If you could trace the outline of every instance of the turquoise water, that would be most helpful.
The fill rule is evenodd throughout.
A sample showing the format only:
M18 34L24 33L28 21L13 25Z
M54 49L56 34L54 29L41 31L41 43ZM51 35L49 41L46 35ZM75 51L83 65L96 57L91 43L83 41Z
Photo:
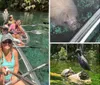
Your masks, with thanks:
M33 67L33 68L38 66L44 63L47 63L48 61L48 37L47 39L48 35L49 34L44 34L38 35L30 33L28 33L30 37L30 41L31 40L28 45L29 46L34 47L32 48L27 47L29 48L22 48L22 49L25 53L26 56L30 62L30 63ZM36 74L40 80L41 81L41 85L48 85L48 68L43 67L42 69L34 71L36 72Z
M28 31L31 30L29 31L34 30L41 30L46 31L42 34L34 34L30 32L28 32L29 38L30 36L30 42L26 45L31 47L29 47L21 48L25 55L28 59L33 68L45 63L48 63L48 25L43 25L43 21L44 22L48 22L48 13L34 12L35 13L21 12L10 12L8 13L13 14L15 19L19 19L22 20L22 25L24 25L23 28ZM48 85L49 82L48 77L48 67L44 67L38 70L36 70L36 74L38 78L41 83L41 85ZM3 19L2 16L0 16L1 20L0 18L0 25L4 24L3 23ZM24 66L22 63L21 66L23 66L24 71L25 70ZM33 25L37 25L38 26L31 26ZM42 25L38 25L40 24L42 24ZM34 48L29 48L32 47ZM1 11L0 13L2 13Z

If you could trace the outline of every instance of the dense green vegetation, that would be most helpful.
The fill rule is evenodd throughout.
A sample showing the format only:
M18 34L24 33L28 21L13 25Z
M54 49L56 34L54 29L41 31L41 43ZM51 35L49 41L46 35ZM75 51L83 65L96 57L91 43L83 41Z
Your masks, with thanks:
M0 0L0 9L5 10L3 9L8 8L9 10L13 10L16 11L14 10L27 11L31 11L35 10L42 11L46 11L47 13L48 9L48 5L49 7L48 2L48 0Z
M78 62L77 55L75 52L78 47L78 45L74 44L62 45L58 44L60 45L55 44L57 45L51 45L51 62L50 60L51 64L50 63L51 67L51 72L55 73L60 74L63 70L71 67L72 71L73 69L75 73L82 71L82 68ZM83 44L82 51L83 49L83 54L88 61L89 65L92 70L93 71L87 71L85 70L89 75L92 81L91 85L99 85L100 83L100 45L94 44L96 45L89 44L85 44L84 46ZM63 83L66 83L62 81L64 80L62 79L56 78L52 76L51 79L51 85L67 85Z

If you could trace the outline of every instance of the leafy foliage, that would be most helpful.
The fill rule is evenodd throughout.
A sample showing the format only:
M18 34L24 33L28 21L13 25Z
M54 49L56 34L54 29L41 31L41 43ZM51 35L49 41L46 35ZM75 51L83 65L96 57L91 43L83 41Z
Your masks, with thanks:
M61 47L61 49L58 53L58 54L60 57L64 57L68 55L67 54L66 51L64 47Z
M100 79L100 45L98 44L85 44L83 47L83 55L85 56L89 63L90 67L92 69L92 73L91 71L86 71L89 75L92 81L91 85L99 85ZM76 73L82 70L82 69L79 64L78 61L73 60L76 58L72 57L70 57L71 59L69 60L67 59L67 62L65 62L61 60L57 63L55 63L55 59L51 59L50 64L51 62L51 72L55 73L60 74L63 70L71 67L74 71ZM75 49L77 49L77 45L75 44L67 44L67 47L66 44L63 45L59 44L61 45L56 44L58 45L53 45L52 43L51 47L52 51L51 49L51 55L53 51L53 55L61 55L61 56L65 55L64 52L67 52L67 56L68 58L70 53L71 54L73 54L74 51L74 55L75 57ZM51 85L67 85L65 84L64 84L63 80L61 80L57 78L51 76ZM58 51L58 47L62 48ZM72 85L74 84L70 84L68 85ZM66 46L66 48L64 47Z
M2 9L9 8L11 10L18 10L31 11L35 10L44 11L48 11L48 0L8 0L10 1L6 0L0 0L0 8Z

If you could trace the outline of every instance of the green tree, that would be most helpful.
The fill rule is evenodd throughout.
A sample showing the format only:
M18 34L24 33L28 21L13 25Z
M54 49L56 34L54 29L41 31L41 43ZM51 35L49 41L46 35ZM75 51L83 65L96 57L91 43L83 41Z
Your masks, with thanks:
M8 8L10 10L20 10L23 11L21 10L26 11L31 11L35 10L42 11L48 11L48 0L0 0L0 9L3 9Z

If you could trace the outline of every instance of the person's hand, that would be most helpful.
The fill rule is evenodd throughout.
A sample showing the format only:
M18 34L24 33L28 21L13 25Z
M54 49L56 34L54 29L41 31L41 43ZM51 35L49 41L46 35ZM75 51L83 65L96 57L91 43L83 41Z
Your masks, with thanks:
M5 74L3 75L8 75L9 74L9 70L8 67L4 66L3 68L2 66L2 72Z
M17 77L16 76L12 76L11 79L12 83L16 82L17 81Z
M0 85L4 85L4 74L0 74Z
M21 41L20 44L25 45L25 43Z
M16 45L20 46L24 46L26 44L20 40L20 43Z
M20 46L25 46L25 43L21 42L18 44L16 45Z

